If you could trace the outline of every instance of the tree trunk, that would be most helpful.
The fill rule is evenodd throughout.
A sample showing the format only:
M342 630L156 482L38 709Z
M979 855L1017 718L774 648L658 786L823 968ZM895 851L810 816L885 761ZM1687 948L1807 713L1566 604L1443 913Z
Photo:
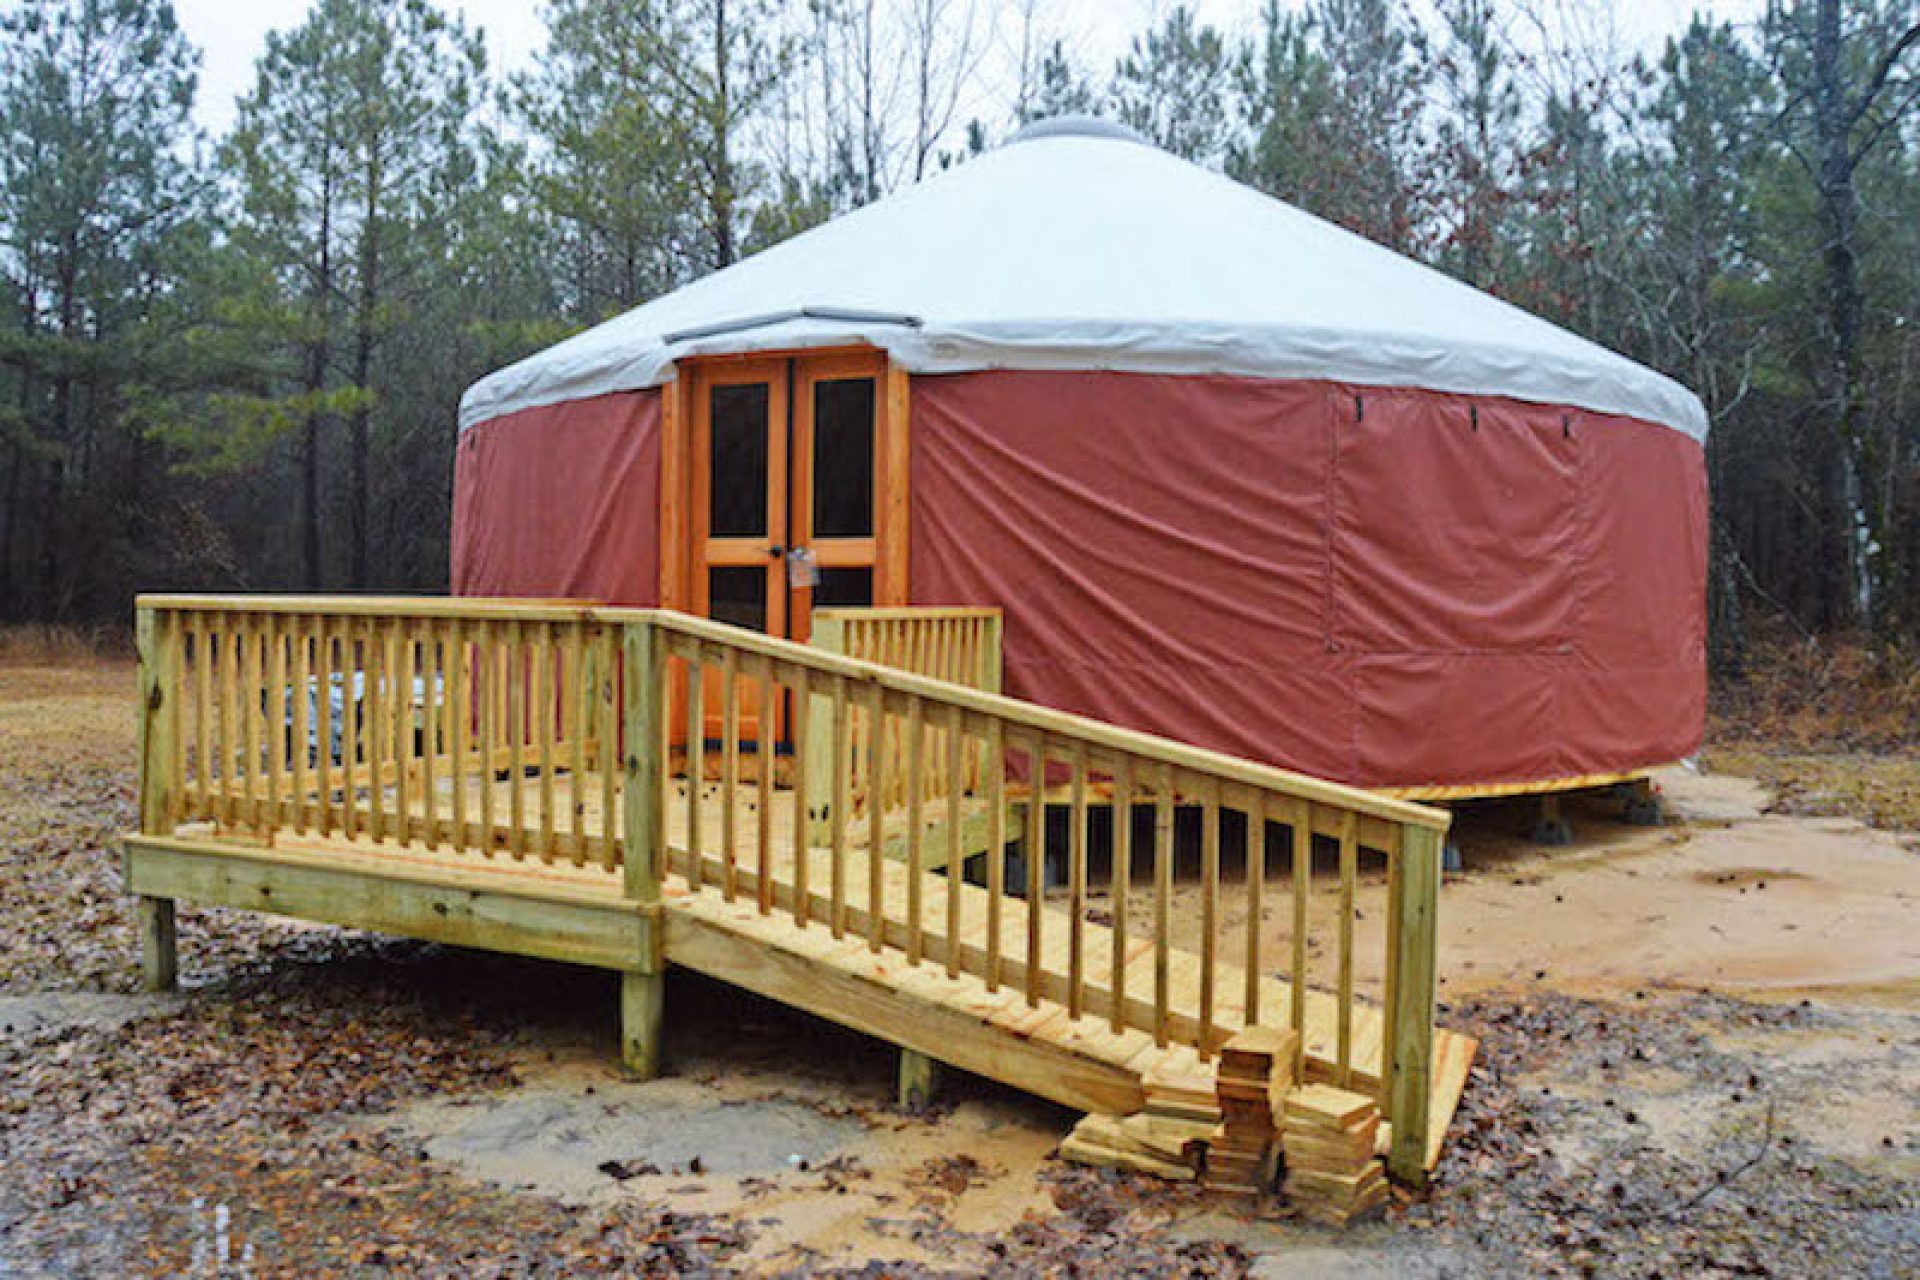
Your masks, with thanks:
M715 241L715 267L723 268L735 262L733 215L734 194L730 146L730 125L729 46L726 0L714 0L715 95L712 112L712 185L710 211Z
M319 255L314 286L314 301L317 317L315 337L308 347L303 389L314 400L325 390L331 354L332 267L331 250L331 223L333 178L329 161L322 178L319 206ZM303 574L307 590L318 591L325 587L321 535L320 482L323 415L311 404L304 423L299 461L302 509L301 528Z
M1862 468L1867 447L1858 403L1859 349L1864 312L1857 257L1858 200L1851 137L1853 124L1843 59L1841 0L1819 0L1812 44L1812 100L1817 148L1818 182L1826 241L1824 253L1829 345L1825 391L1839 453L1837 473L1837 562L1846 569L1845 607L1853 623L1872 625L1877 605L1875 547L1878 538L1864 494Z
M45 491L41 535L41 617L61 621L65 616L63 551L66 547L68 456L73 437L73 374L69 363L79 316L78 279L78 234L70 235L59 257L57 266L59 334L63 345L53 383L53 416L54 450Z
M9 450L9 464L4 521L0 523L0 617L16 621L22 613L16 592L13 568L17 544L18 516L22 487L22 475L26 462L22 440L16 435ZM26 400L24 373L22 379L22 401Z
M370 155L360 247L360 278L355 320L353 379L363 398L352 414L350 431L351 499L351 579L356 591L370 588L370 419L371 367L376 342L375 329L379 284L381 167L377 146Z

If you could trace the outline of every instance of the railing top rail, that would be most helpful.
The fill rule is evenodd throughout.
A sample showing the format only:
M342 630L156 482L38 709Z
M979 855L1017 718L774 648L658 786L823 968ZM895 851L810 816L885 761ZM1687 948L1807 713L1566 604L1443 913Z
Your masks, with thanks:
M1147 733L838 654L671 610L610 607L577 601L519 600L481 597L217 595L149 594L137 597L138 607L180 611L608 623L651 622L687 636L821 672L875 683L885 689L992 716L1031 731L1071 737L1089 745L1143 757L1217 779L1410 826L1444 831L1451 822L1447 811L1259 763Z
M1382 796L1374 792L1259 763L1147 733L889 667L818 650L811 647L668 610L636 611L681 634L828 673L871 681L890 690L989 715L1033 731L1072 737L1088 744L1148 758L1235 784L1256 788L1397 823L1443 831L1451 824L1449 811Z
M817 620L824 618L857 621L919 621L932 619L979 618L998 618L1004 612L999 606L892 606L888 607L842 607L813 609L812 617Z
M568 599L377 595L225 595L149 593L136 597L136 608L213 613L313 614L330 616L444 618L535 621L587 621L605 616L608 607L597 602Z

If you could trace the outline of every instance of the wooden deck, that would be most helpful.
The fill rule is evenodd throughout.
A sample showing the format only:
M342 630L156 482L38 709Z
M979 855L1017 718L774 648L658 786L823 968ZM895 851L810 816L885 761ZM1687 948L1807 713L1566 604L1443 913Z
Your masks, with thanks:
M1445 812L1003 697L960 681L991 678L991 627L978 610L891 610L841 638L908 655L886 666L667 611L500 600L152 597L141 600L141 829L127 836L126 880L138 903L149 985L174 981L173 902L184 899L590 965L621 973L622 1058L636 1075L651 1075L670 1032L661 977L669 963L697 970L901 1045L905 1096L936 1060L1087 1111L1124 1114L1141 1108L1149 1081L1207 1089L1219 1047L1245 1025L1298 1030L1296 1070L1373 1096L1390 1126L1385 1155L1393 1176L1418 1183L1432 1165L1460 1095L1475 1045L1434 1025L1436 929ZM1361 850L1383 867L1386 892L1366 945L1383 948L1378 1006L1356 991ZM1100 871L1092 818L1106 804L1143 820L1110 824L1111 857ZM780 752L763 758L759 736L774 725ZM1177 858L1191 874L1175 916ZM1044 845L1064 884L1046 884Z
M1029 931L1028 903L1009 897L1000 904L999 977L991 987L981 976L989 949L989 893L963 881L952 904L946 874L923 874L917 940L909 937L911 877L897 850L905 840L906 812L887 815L880 912L868 900L874 869L863 843L848 851L837 910L830 850L810 847L804 878L793 850L794 792L773 788L768 911L760 907L760 808L750 792L735 803L733 857L727 858L715 784L704 783L700 869L687 850L687 782L676 778L669 793L670 877L662 890L664 959L1068 1106L1121 1116L1142 1107L1142 1079L1151 1075L1209 1088L1214 1066L1184 1044L1162 1046L1140 1025L1112 1026L1114 932L1096 919L1081 920L1081 945L1088 956L1082 1015L1068 1014L1071 918L1056 898L1040 906L1041 961L1030 983L1023 947ZM190 898L618 969L644 940L632 925L621 873L593 861L545 860L495 852L278 830L269 841L195 822L162 839L130 837L130 888L148 896ZM1349 1072L1337 1067L1338 1002L1331 992L1307 991L1305 1034L1308 1077L1372 1092L1380 1087L1384 1018L1372 1004L1355 1007ZM1477 1045L1442 1028L1436 1034L1428 1165L1436 1162ZM579 813L589 849L601 832L608 789L599 776L558 773L548 793L557 811ZM1152 939L1131 935L1121 951L1130 1024L1151 1020L1156 958ZM1191 1036L1199 1024L1200 959L1177 948L1167 956L1171 1028ZM1211 1016L1221 1038L1243 1026L1244 972L1216 964L1220 993ZM1292 986L1278 977L1262 977L1261 1006L1287 1009ZM442 781L433 799L439 818L452 819L452 784ZM508 812L507 784L495 782L495 808ZM466 797L471 812L481 809L475 783ZM537 842L538 821L523 840Z

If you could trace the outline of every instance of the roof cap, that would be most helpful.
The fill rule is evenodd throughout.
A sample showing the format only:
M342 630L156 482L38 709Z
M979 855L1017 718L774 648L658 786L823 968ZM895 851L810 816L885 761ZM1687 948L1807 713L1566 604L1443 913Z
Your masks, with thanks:
M1086 114L1067 114L1029 122L1007 139L1005 146L1040 139L1064 137L1095 138L1128 142L1150 147L1154 144L1136 130L1118 122Z

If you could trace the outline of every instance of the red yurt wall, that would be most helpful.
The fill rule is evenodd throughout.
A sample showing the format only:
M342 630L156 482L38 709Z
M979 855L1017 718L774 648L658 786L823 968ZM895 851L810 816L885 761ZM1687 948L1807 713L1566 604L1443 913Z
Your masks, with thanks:
M1519 402L1321 383L1109 373L992 372L913 379L911 593L916 603L996 603L1006 610L1005 688L1012 695L1340 780L1381 786L1538 780L1611 772L1678 759L1698 747L1704 706L1706 490L1702 446L1664 426Z
M452 546L452 591L461 595L586 598L619 605L652 606L659 601L659 495L662 404L659 390L615 394L524 410L492 420L462 434L456 454Z

